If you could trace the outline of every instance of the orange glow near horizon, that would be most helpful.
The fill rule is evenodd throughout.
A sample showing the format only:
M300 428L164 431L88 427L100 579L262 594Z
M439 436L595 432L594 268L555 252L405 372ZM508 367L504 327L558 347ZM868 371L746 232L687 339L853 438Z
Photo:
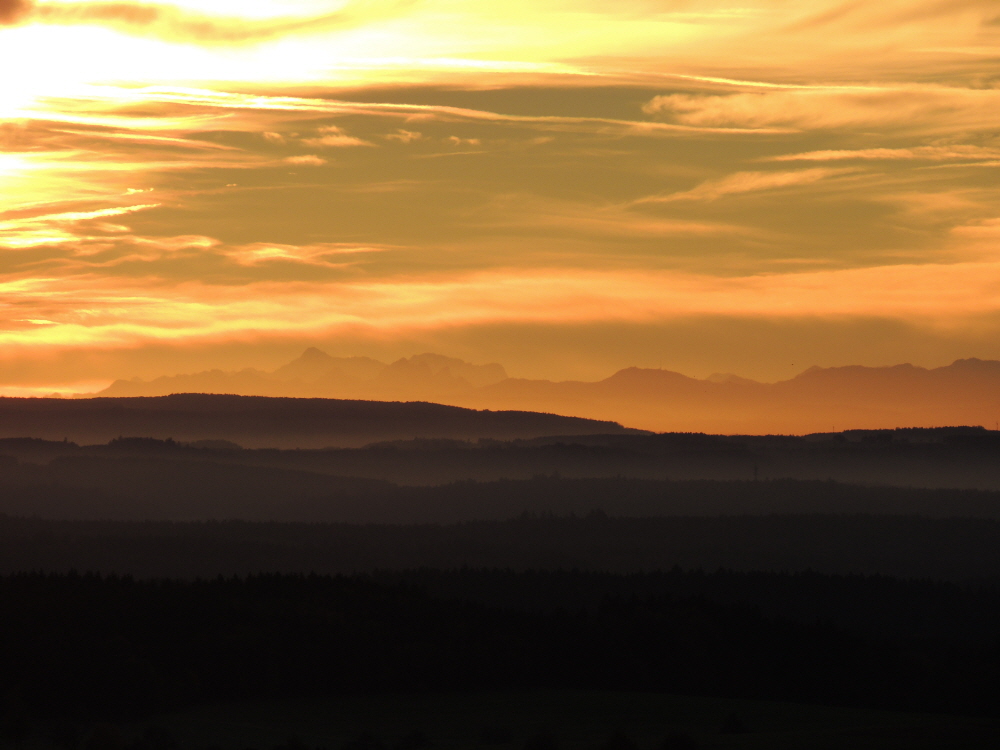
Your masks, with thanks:
M153 366L89 365L68 375L59 352L137 352L171 346L178 353L166 374L213 365L211 347L343 342L359 355L436 345L475 361L504 360L512 374L559 379L605 375L629 364L777 379L814 364L944 364L957 355L1000 359L1000 65L1000 28L995 1L912 0L850 5L835 1L622 0L511 0L486 5L446 0L178 0L154 3L0 2L0 68L19 72L0 79L0 323L0 393L41 393L150 372ZM908 331L907 344L887 349L841 333L865 325ZM718 329L728 324L760 341L758 358L736 357ZM613 350L580 333L610 327L629 343ZM497 343L496 330L517 331L518 352ZM821 362L808 341L830 334ZM677 326L704 332L682 341Z

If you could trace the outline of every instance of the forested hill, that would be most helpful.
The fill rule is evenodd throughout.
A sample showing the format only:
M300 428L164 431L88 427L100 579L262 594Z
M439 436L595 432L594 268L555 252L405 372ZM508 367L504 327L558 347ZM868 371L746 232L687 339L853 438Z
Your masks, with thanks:
M66 399L0 398L0 437L27 437L101 444L122 435L136 435L185 441L228 440L249 447L312 448L330 446L358 446L377 441L422 438L476 439L487 438L506 440L558 434L636 433L616 423L525 411L485 411L421 402L386 402L196 394L178 394L160 397Z
M246 466L245 477L269 469L391 482L403 485L440 485L460 481L525 480L542 475L581 479L618 477L658 480L732 480L775 479L834 480L842 483L907 487L1000 490L1000 433L972 427L860 431L802 436L711 435L687 433L635 434L614 425L597 424L618 432L599 434L564 434L533 438L461 440L442 438L378 441L360 448L281 449L247 449L232 441L208 439L187 442L134 437L118 438L96 445L24 437L0 439L0 457L10 457L23 464L43 465L64 459L84 460L139 459L144 461ZM569 420L554 427L592 427ZM388 407L433 406L425 404L383 404ZM175 463L169 473L191 470ZM240 471L226 470L239 482ZM265 431L267 413L260 413ZM374 423L368 431L381 429Z
M47 465L19 464L9 458L0 460L0 512L15 516L78 520L238 520L373 523L450 523L479 520L506 520L524 513L563 516L602 512L612 516L637 517L797 514L900 514L939 518L1000 519L1000 492L954 489L926 489L858 486L827 481L775 480L758 481L658 480L623 478L566 478L539 476L528 480L465 481L436 486L400 486L381 480L343 477L279 468L176 459L80 456L55 459Z
M338 573L466 568L517 571L573 570L627 573L685 568L779 571L815 571L831 574L872 574L967 583L1000 582L1000 522L977 519L929 519L906 515L772 515L732 517L614 518L596 513L580 518L535 517L454 524L325 524L319 523L58 521L0 516L0 575L28 571L93 571L147 578L212 578L268 571L288 573ZM551 586L540 597L555 602L578 589Z
M133 719L155 713L241 699L302 698L333 694L559 688L666 692L973 714L996 716L1000 660L994 624L1000 607L996 591L967 592L955 586L852 578L672 574L639 580L601 578L575 573L542 584L604 592L597 600L571 610L540 608L525 602L501 607L475 599L495 599L505 588L534 589L538 582L529 574L462 574L469 582L442 575L381 583L368 577L264 576L182 582L146 582L89 575L0 577L0 671L23 705L38 716L88 720L107 718ZM450 578L451 592L429 593ZM840 617L838 603L853 607L847 617Z

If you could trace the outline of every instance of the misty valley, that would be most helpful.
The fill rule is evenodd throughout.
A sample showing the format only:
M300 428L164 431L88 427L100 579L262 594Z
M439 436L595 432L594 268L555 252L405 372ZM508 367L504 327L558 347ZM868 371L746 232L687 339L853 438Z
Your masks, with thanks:
M5 676L1 740L13 746L83 750L248 750L414 750L421 748L664 750L703 747L983 747L999 737L1000 607L1000 436L981 427L864 430L787 437L653 433L592 421L524 412L479 412L435 405L200 395L167 398L5 401L6 431L23 428L24 436L0 438L0 671Z

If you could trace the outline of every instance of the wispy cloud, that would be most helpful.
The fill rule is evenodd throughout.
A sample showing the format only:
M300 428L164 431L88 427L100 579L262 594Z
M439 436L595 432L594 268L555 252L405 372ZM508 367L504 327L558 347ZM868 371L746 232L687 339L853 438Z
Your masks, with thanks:
M501 271L365 282L277 284L265 281L237 287L187 283L165 289L153 280L36 279L0 283L0 297L18 297L20 323L11 322L0 333L0 343L14 347L35 346L127 345L153 340L197 342L255 333L290 335L330 333L340 328L362 325L387 333L418 329L505 323L575 324L616 321L648 322L695 315L770 317L861 316L948 321L1000 312L1000 264L990 262L943 265L911 265L728 278L678 272L557 270Z
M229 17L198 12L177 5L135 2L34 2L30 0L0 0L0 23L10 24L28 21L56 25L101 25L122 30L132 35L151 36L164 39L207 44L236 44L266 41L301 33L348 29L391 16L412 3L401 0L370 0L364 3L348 3L338 11L306 16L282 16L259 19L239 15L239 7L232 8L237 12Z
M915 84L886 86L838 86L789 88L724 94L668 94L655 97L644 106L645 111L688 126L753 128L784 127L806 130L878 127L900 132L929 133L988 130L994 127L996 114L1000 109L1000 90Z
M956 144L947 146L920 146L909 148L834 149L788 154L770 157L768 161L835 161L858 160L887 160L968 161L1000 158L1000 148Z
M291 263L340 268L353 264L352 256L361 256L373 253L383 252L384 248L369 246L363 246L340 243L322 243L314 245L302 246L273 243L253 243L229 248L221 248L220 252L240 265L251 266L272 263Z
M497 231L520 231L532 229L564 236L599 238L605 240L617 238L722 237L753 233L753 229L730 222L697 221L692 219L655 217L629 210L627 206L613 205L590 205L526 195L499 196L492 201L482 222L483 226L492 226Z
M80 235L75 229L76 225L103 219L107 219L158 207L159 204L140 204L87 211L77 211L52 214L31 215L20 218L2 218L4 214L0 214L0 247L15 249L74 242L80 241ZM127 231L127 228L103 222L100 227L103 233L122 231Z
M396 141L405 144L420 140L423 138L423 134L417 131L411 131L403 129L399 129L394 133L390 133L383 136L386 140Z
M322 166L328 163L326 159L314 154L308 154L304 155L296 155L287 157L283 160L288 164L304 166Z
M363 146L373 146L373 144L360 138L355 137L348 134L340 127L331 125L323 127L318 130L318 134L314 137L302 139L302 142L308 146L330 148L339 148Z
M719 179L706 181L689 190L664 195L652 196L640 199L635 203L662 203L676 201L711 201L727 195L763 191L812 184L828 178L850 173L855 170L843 169L816 168L796 171L776 172L738 172Z
M472 122L506 123L544 130L571 132L590 132L611 135L642 135L646 136L696 134L773 134L787 132L787 128L697 125L598 117L511 114L456 106L386 102L370 102L286 96L271 96L212 90L165 87L122 88L105 86L83 89L75 100L54 100L48 108L37 112L37 117L68 122L90 122L95 125L140 128L186 129L191 131L216 129L225 124L237 124L240 112L287 114L292 113L337 116L378 116L408 120L415 118L451 123ZM174 109L164 116L132 117L106 114L107 104L125 109L151 104L164 104L192 109L191 113L179 118ZM658 111L660 104L646 106L652 112Z

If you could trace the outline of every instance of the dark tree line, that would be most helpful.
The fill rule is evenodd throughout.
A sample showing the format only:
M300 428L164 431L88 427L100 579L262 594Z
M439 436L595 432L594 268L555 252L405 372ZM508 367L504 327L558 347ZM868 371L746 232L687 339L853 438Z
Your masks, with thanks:
M972 427L862 431L810 436L728 436L683 433L651 434L576 434L576 430L533 439L496 440L413 439L380 442L358 448L251 449L223 440L198 440L188 444L181 440L126 437L95 445L26 438L0 438L0 454L38 465L60 458L172 460L294 470L315 474L387 480L407 485L439 485L462 480L528 479L539 474L557 473L570 478L616 477L685 480L737 480L786 478L919 487L958 487L1000 490L1000 433ZM292 431L265 441L263 445L313 444L312 437ZM127 435L152 434L151 424L135 424ZM38 434L39 422L24 423L25 434ZM329 445L356 445L353 437L341 441L332 437ZM9 429L16 423L1 423Z
M826 573L859 573L958 581L1000 580L1000 522L982 519L931 519L902 515L782 515L652 518L615 518L596 512L583 517L523 516L517 519L441 525L368 525L303 523L54 521L0 516L0 574L28 570L66 572L74 568L143 577L188 578L252 573L257 571L341 573L387 569L440 568L576 569L619 573L687 568L796 571L813 570Z
M127 577L23 574L0 578L0 670L5 690L35 713L91 719L129 717L220 700L362 692L564 687L639 690L984 714L996 712L1000 653L995 635L905 632L841 627L834 623L765 615L758 606L681 593L609 593L590 606L544 609L494 605L455 596L433 595L416 582L375 580L371 578L276 575L193 581L138 581ZM980 606L996 617L995 600L983 601Z
M0 455L0 513L53 519L180 520L242 519L254 521L380 523L452 523L464 521L509 519L523 514L585 515L598 510L617 517L635 517L857 513L1000 519L1000 492L992 491L853 485L830 481L779 479L763 481L657 480L621 477L571 478L545 474L524 480L461 481L435 486L398 486L385 481L336 476L296 469L177 458L147 457L115 458L84 456L58 458L46 465L21 464Z

